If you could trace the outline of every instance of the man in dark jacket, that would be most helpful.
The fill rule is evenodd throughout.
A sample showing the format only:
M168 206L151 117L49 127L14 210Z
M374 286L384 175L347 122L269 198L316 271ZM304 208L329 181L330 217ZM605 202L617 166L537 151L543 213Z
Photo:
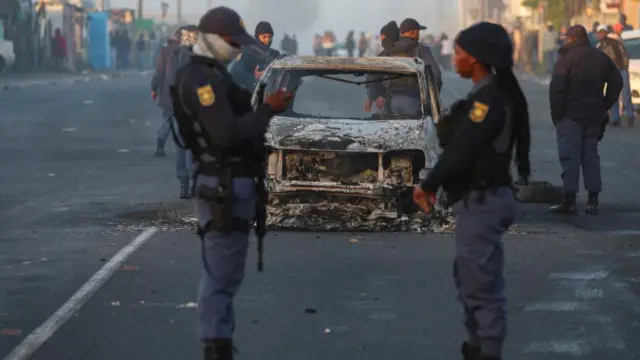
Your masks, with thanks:
M565 196L561 204L551 207L551 212L558 213L577 214L576 195L579 189L579 177L581 168L588 195L587 214L598 214L598 196L602 189L598 143L604 130L606 116L608 111L618 99L623 83L619 70L607 55L591 46L586 29L580 25L574 25L565 32L565 45L559 50L560 56L555 66L550 86L549 94L551 117L556 128L559 158L563 172L562 177ZM603 95L605 87L607 92Z
M162 112L163 122L157 134L157 143L155 156L165 156L165 144L170 134L169 117L173 114L172 103L169 89L171 84L172 68L171 60L173 56L174 51L180 47L180 42L177 35L168 36L167 43L160 48L155 65L154 73L151 82L151 95L154 101L156 101Z
M425 65L427 71L430 71L436 87L440 90L442 86L442 80L441 71L438 63L428 47L419 42L420 36L420 31L427 28L419 24L415 19L407 18L401 24L399 28L400 34L399 40L394 43L387 56L394 57L416 57L422 59ZM387 89L387 95L390 101L390 106L392 113L400 115L405 115L418 117L421 112L421 98L417 79L407 78L390 80Z
M255 45L243 47L241 54L230 64L228 68L230 73L233 77L237 84L250 91L252 91L265 70L271 62L280 56L279 52L271 47L274 33L271 23L262 21L257 24L255 31L255 36L258 41Z
M400 38L399 27L395 21L390 21L381 28L380 35L382 50L377 56L388 56L388 54L391 50L394 43ZM368 86L368 96L363 109L368 112L370 111L375 99L378 110L382 110L385 104L384 100L386 94L386 90L381 82L370 82ZM369 76L367 80L371 81L375 77Z
M625 115L624 122L633 126L633 108L629 77L629 67L630 57L627 50L622 41L609 36L610 33L605 25L600 25L597 30L598 41L597 48L605 53L613 62L619 70L623 79L622 99ZM612 126L620 126L620 111L619 102L616 102L610 111L609 116Z

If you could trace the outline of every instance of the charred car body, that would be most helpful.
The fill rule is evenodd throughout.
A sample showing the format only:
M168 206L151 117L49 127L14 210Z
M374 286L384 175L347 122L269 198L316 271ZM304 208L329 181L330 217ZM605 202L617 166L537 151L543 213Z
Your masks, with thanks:
M266 145L269 150L267 184L270 196L269 223L271 227L294 228L298 227L330 229L392 227L401 222L405 225L413 221L407 214L413 214L416 210L411 199L412 188L434 166L440 151L434 124L442 117L438 91L429 72L418 58L353 58L293 56L278 59L268 68L254 92L253 105L258 105L265 96L279 88L295 89L296 93L293 103L287 111L272 119L266 138ZM368 85L378 83L383 85L395 79L413 79L421 97L419 115L398 114L383 110L372 113L363 110Z

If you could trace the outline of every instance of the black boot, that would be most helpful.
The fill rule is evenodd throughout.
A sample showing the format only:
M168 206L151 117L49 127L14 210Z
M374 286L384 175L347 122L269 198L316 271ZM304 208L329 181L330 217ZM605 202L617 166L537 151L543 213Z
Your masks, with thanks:
M191 197L191 187L189 183L189 179L185 180L187 181L181 180L180 185L180 198L183 199L190 199Z
M204 360L233 360L233 354L234 350L232 341L229 339L216 339L214 340L205 342L204 351Z
M577 215L578 211L576 205L576 194L565 194L563 201L560 204L550 207L550 211L553 213L562 214L566 214Z
M585 213L589 215L596 215L599 213L598 208L598 193L589 193L588 196L587 208L585 209Z
M165 142L161 140L157 140L157 144L156 151L154 155L156 157L165 157L166 155L164 148L165 144Z
M473 346L468 343L469 342L464 342L462 345L462 349L463 359L466 360L482 360L481 355L481 348L478 346Z

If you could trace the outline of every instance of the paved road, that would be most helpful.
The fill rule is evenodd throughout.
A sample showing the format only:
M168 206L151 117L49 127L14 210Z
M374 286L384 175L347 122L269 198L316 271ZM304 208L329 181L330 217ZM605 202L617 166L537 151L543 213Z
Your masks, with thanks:
M190 204L178 200L172 160L151 158L159 114L148 99L148 77L138 75L101 81L13 88L0 93L0 154L0 184L0 357L4 357L61 306L115 254L152 225L161 229L135 251L80 309L72 309L72 317L32 358L37 360L176 359L198 358L199 350L195 335L195 291L199 274L198 240L185 223ZM252 251L247 280L239 298L238 345L241 359L321 359L456 358L462 331L451 279L452 238L448 235L272 233L268 238L267 273L256 274ZM640 359L640 277L638 273L640 222L640 195L634 184L640 172L637 131L611 129L602 145L605 187L600 217L553 218L540 206L523 206L517 233L507 236L507 247L511 324L506 359ZM553 129L547 115L546 88L529 81L525 86L533 115L535 178L557 182L559 174ZM448 75L443 96L446 103L467 92L469 84Z

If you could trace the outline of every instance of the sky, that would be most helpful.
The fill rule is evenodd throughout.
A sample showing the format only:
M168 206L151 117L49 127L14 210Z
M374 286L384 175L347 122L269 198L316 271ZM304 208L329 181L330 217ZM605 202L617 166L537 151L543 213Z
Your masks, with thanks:
M211 0L214 6L223 5L228 6L239 12L251 33L257 22L262 20L271 22L276 34L276 41L285 33L295 33L303 46L302 42L310 42L314 33L320 33L331 29L339 39L343 39L349 30L370 32L377 34L384 23L395 19L399 24L405 17L413 17L428 28L424 33L439 33L446 32L452 34L458 30L456 13L457 1L451 0L231 0ZM183 15L192 14L197 16L206 12L207 0L183 0ZM143 0L146 13L160 13L160 0ZM137 0L110 0L112 8L123 7L136 8ZM169 13L175 12L177 0L166 0L170 4Z

